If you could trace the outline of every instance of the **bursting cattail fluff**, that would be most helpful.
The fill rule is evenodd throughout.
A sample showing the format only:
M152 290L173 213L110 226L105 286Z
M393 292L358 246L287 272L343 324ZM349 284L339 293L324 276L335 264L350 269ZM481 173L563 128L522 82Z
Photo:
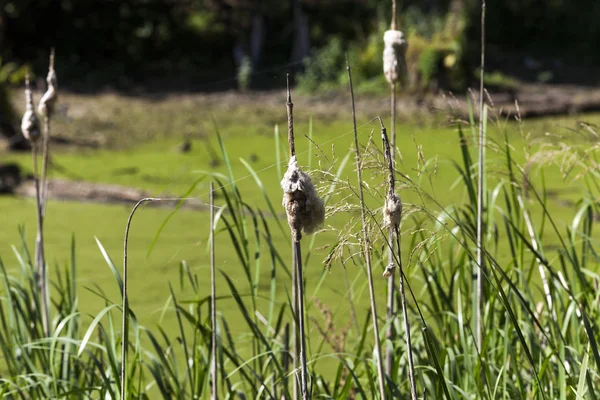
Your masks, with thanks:
M58 87L57 82L57 76L51 61L51 65L46 79L48 85L48 89L44 94L40 101L38 108L39 113L45 116L49 117L54 111L56 103L58 98L57 91Z
M405 58L408 45L403 33L401 31L393 30L389 30L384 33L384 42L385 46L383 54L383 68L386 79L390 84L394 84L400 81L404 80L406 72L406 60Z
M40 123L34 109L33 97L29 85L29 79L27 76L26 83L26 110L23 116L21 124L21 128L23 136L29 141L33 143L37 141L41 136Z
M402 211L402 202L399 195L395 193L390 193L386 198L385 204L383 208L383 222L385 227L390 228L397 229L400 223Z
M291 156L289 163L288 168L280 184L284 193L282 203L286 210L288 221L296 241L301 240L301 232L308 234L314 233L324 222L325 213L324 202L318 195L309 175L302 171L299 167L295 156Z

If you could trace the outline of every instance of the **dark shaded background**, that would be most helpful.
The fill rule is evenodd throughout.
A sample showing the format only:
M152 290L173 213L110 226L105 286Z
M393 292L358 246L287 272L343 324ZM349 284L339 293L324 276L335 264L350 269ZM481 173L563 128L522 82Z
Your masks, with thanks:
M256 20L262 21L258 55L251 55L255 70L292 63L291 68L301 68L303 58L326 43L332 35L343 38L344 43L360 42L389 22L391 0L93 0L0 0L0 45L2 60L32 65L34 71L45 71L49 47L56 46L58 67L61 71L61 84L73 90L97 89L104 86L125 90L134 85L144 83L178 89L220 90L234 86L236 82L217 83L236 75L240 52L249 54ZM527 77L527 71L522 65L527 57L557 66L595 66L598 62L597 48L600 35L600 2L593 0L488 0L487 35L488 56L491 65ZM399 15L416 15L408 23L419 29L423 25L433 26L430 20L443 17L451 6L458 7L465 17L462 60L470 69L478 64L480 4L479 0L399 0ZM283 83L271 80L262 83L259 79L252 83L255 89ZM302 34L307 45L299 51L293 47ZM302 33L297 18L299 11L305 18L306 31ZM588 83L595 83L596 77L571 76L573 80L587 79ZM557 74L555 79L568 80L569 76Z

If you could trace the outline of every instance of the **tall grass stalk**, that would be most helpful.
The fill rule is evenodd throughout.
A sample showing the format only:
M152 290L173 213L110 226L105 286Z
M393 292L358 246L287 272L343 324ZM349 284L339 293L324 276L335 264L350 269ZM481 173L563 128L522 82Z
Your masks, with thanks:
M211 400L218 400L217 383L217 375L218 371L217 362L217 331L216 308L216 292L215 257L215 237L214 216L215 212L214 203L214 186L213 182L210 182L210 231L210 253L211 275L211 326L212 330L211 337Z
M292 228L292 251L293 255L292 282L292 299L295 309L293 312L295 316L295 347L296 367L298 363L298 357L300 360L300 392L303 400L309 399L308 386L308 376L306 356L306 351L304 297L304 286L302 270L302 260L300 238L300 232L294 232L294 228ZM293 104L291 98L291 92L288 73L287 78L287 100L286 104L288 120L288 141L290 158L295 157L295 143L293 125ZM297 382L295 385L294 396L298 396Z
M132 219L137 209L144 203L153 201L162 200L155 198L143 198L136 203L131 212L128 218L126 226L123 244L124 248L123 261L123 275L122 298L122 305L121 358L120 392L120 399L123 400L127 399L127 380L126 375L127 355L128 333L128 314L129 310L128 301L128 247L129 233Z
M355 153L355 157L359 190L363 239L363 246L364 258L366 262L370 299L370 303L375 343L376 364L378 375L378 381L380 397L382 400L386 399L386 395L384 379L385 379L378 324L375 295L374 290L370 252L370 240L367 232L366 209L363 192L362 167L358 137L356 119L355 104L350 64L346 56L346 65L349 82L349 86L351 98L353 125Z
M476 239L477 253L476 253L478 268L477 275L477 322L476 329L477 345L481 353L484 338L483 325L485 297L484 276L486 271L485 262L485 255L483 238L484 232L484 202L485 156L484 147L485 143L484 116L484 103L483 99L484 93L485 44L485 19L486 1L482 0L481 15L481 54L480 77L479 106L479 128L478 151L478 179L477 184L478 188L477 207L477 235Z

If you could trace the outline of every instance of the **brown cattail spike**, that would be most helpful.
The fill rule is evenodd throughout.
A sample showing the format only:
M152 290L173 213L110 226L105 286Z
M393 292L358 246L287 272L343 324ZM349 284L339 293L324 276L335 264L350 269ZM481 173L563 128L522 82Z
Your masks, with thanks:
M54 49L52 49L50 57L50 62L49 71L46 79L48 86L47 90L40 101L38 108L39 113L47 117L50 117L54 111L58 96L57 89L58 91L57 76L54 67Z
M29 76L29 72L26 75L26 110L23 116L21 125L21 129L24 137L30 142L35 143L41 136L40 122L35 112L32 93L30 89Z
M289 79L289 75L288 73L286 78L287 86L287 100L286 104L288 119L288 142L289 146L290 156L291 157L295 156L295 145L293 127L293 105L291 97L291 92Z
M408 47L408 43L404 35L401 31L393 30L389 30L384 33L384 42L385 46L383 56L384 73L388 83L393 84L403 81L406 75L406 52Z
M386 130L380 118L379 119L381 126L381 132L385 161L386 159L389 174L388 175L388 191L383 209L383 222L385 227L394 229L396 232L400 223L402 211L402 202L400 196L395 191L395 183L393 163L391 153L391 149Z
M324 222L325 213L324 202L318 195L309 175L302 171L299 167L295 156L291 156L289 163L288 168L281 182L281 186L284 192L282 205L285 207L288 219L295 241L301 240L301 232L308 234L314 233Z

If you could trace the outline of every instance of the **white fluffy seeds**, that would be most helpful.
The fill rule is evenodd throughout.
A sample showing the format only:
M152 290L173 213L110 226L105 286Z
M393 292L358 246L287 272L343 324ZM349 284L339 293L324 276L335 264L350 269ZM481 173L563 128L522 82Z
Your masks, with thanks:
M395 229L399 227L402 211L402 202L399 196L395 193L387 196L383 210L383 222L385 227L390 228L390 227Z
M48 88L40 101L38 108L39 113L45 116L50 116L54 111L56 103L58 98L57 91L57 77L53 67L51 67L48 73L46 80L48 84Z
M393 30L389 30L384 33L384 38L383 38L385 46L383 54L383 66L385 77L390 84L394 84L404 79L406 72L406 60L405 58L408 45L403 33L401 31Z
M41 137L41 133L39 120L34 110L33 100L31 91L27 81L26 96L26 110L23 116L21 124L21 129L24 137L29 141L33 143L37 141Z
M383 277L385 278L389 278L392 274L395 268L395 266L392 262L392 264L387 265L383 273Z
M301 240L301 232L308 234L314 233L324 222L325 213L324 202L318 195L309 175L302 171L299 167L295 156L291 156L289 163L288 168L280 184L284 192L282 203L286 210L288 221L296 241Z

